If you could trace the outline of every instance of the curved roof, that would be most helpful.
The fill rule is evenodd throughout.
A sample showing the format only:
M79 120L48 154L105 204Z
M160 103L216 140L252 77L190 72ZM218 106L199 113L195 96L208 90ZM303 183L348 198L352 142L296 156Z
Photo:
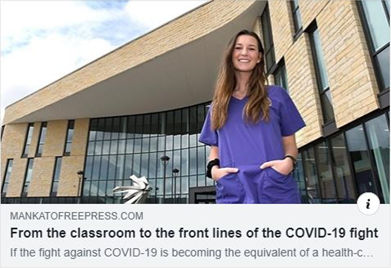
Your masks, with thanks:
M15 103L6 108L3 124L68 119L102 117L148 113L169 110L193 105L211 100L216 77L222 54L229 39L237 32L243 29L252 29L267 1L212 1L119 48Z

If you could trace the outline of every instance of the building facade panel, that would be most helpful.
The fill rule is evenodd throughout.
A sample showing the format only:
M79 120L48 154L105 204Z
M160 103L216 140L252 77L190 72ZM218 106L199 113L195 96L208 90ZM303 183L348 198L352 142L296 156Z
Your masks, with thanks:
M81 183L80 179L77 174L78 171L82 171L84 167L84 162L85 156L68 156L62 158L62 164L60 176L58 192L57 196L78 196L81 189ZM54 160L52 166L54 170Z
M24 148L23 148L28 126L28 124L10 124L5 126L3 135L2 139L1 150L1 181L3 182L4 177L4 173L7 163L7 159L19 159L21 156Z
M270 12L271 25L273 34L275 53L276 62L278 62L285 53L289 50L293 43L293 39L294 31L293 22L291 12L290 1L268 1Z
M71 156L84 156L86 153L87 144L88 136L89 123L90 119L79 119L75 120L75 127L72 144L71 152Z
M312 57L309 43L308 36L304 34L298 39L285 56L286 67L288 75L289 92L301 114L307 126L297 133L296 134L296 139L299 147L300 147L317 139L322 136L322 115L320 107L319 97L314 70L312 63Z
M302 21L303 27L303 29L306 29L312 22L323 10L326 6L326 5L331 4L329 3L333 1L326 0L312 1L300 0L299 3ZM336 10L336 13L333 14L333 16L337 17L339 16L338 12L340 11Z
M54 163L55 157L38 157L34 159L34 165L31 182L29 186L28 193L27 197L32 197L36 196L43 197L49 196L52 180L54 168Z
M6 195L8 197L20 197L21 195L22 190L23 186L24 178L26 171L27 164L27 160L26 158L22 158L18 157L20 158L14 159L13 165L13 169L10 177L10 181Z
M378 91L374 74L363 34L360 30L362 27L359 22L359 18L355 1L332 2L332 0L317 17L317 22L324 51L325 62L327 69L336 123L337 127L341 127L379 108L377 95Z
M49 157L59 156L63 155L64 148L66 136L67 124L68 120L58 120L54 121L49 121L48 123L48 127L46 139L43 151L43 157Z

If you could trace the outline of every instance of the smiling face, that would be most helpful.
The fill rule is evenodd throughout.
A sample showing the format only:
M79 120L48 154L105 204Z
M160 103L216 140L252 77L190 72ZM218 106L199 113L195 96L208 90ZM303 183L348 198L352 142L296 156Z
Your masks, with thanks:
M233 50L232 55L232 60L235 70L241 72L251 72L254 68L261 60L261 53L259 52L259 48L257 39L252 36L248 35L240 35L236 40Z

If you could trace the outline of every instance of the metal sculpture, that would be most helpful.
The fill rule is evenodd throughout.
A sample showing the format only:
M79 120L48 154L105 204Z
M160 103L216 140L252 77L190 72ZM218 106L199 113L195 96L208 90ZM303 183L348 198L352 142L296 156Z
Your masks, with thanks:
M130 178L133 183L133 185L129 186L118 186L113 189L114 194L115 193L126 193L126 194L123 198L124 200L129 199L125 204L131 204L144 203L147 197L149 192L152 188L149 186L149 182L147 180L144 176L139 178L135 175L131 175Z

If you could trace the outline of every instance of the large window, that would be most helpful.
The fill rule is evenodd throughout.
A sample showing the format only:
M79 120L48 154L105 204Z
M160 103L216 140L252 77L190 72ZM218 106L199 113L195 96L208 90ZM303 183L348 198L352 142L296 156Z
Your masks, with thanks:
M389 203L389 194L390 190L389 186L390 182L390 152L389 139L390 141L389 129L385 114L369 121L365 123L365 127L369 142L370 152L374 160L377 173L382 191L382 195L384 196L385 203Z
M326 124L334 121L334 113L332 103L331 94L329 86L327 73L326 71L326 67L323 54L321 42L318 29L315 22L309 29L309 34L314 63L316 74L322 109L324 122Z
M53 196L57 196L59 181L61 169L62 162L62 158L60 157L56 157L55 160L55 166L53 175L51 191L50 195Z
M336 184L338 199L339 197L339 202L348 203L356 203L357 198L354 181L350 171L346 145L343 133L338 135L330 140L332 152L332 162Z
M28 157L28 155L31 143L34 128L34 124L33 123L29 123L27 132L25 142L24 148L23 152L22 157Z
M284 59L282 59L274 72L274 76L275 84L280 86L289 91L286 71Z
M380 91L390 88L390 38L389 15L389 1L359 1L359 5L361 8L363 16L363 23L369 45L369 46L375 67L376 74L378 79Z
M329 149L328 145L325 140L319 143L319 144L315 146L318 160L318 166L319 178L321 193L322 198L324 203L336 203L337 199L335 183L334 180L331 165L331 158L329 154Z
M303 151L302 153L304 169L305 182L307 187L308 201L310 203L321 203L321 198L319 186L319 181L317 168L314 148L310 148L308 149Z
M296 167L293 172L293 175L295 179L298 184L299 192L300 190L301 199L302 203L307 203L309 202L308 197L304 173L303 166L302 155L303 154L299 153L297 159L297 163Z
M64 149L64 154L65 156L69 156L71 152L72 142L73 141L74 127L75 120L69 120L68 123L67 133L65 146Z
M323 139L305 147L299 155L303 164L298 161L298 166L294 173L295 179L299 182L300 190L302 194L302 201L310 203L356 203L358 196L365 192L373 192L378 196L382 203L390 204L390 173L389 124L387 116L387 112L360 123L359 125L354 125L345 130L333 135L329 138ZM306 191L303 190L302 181L304 179ZM304 193L307 197L303 196Z
M11 174L12 170L13 163L13 159L8 159L7 162L5 173L3 181L2 190L2 195L7 193L10 179Z
M25 176L23 184L22 195L27 195L29 187L31 181L33 168L34 160L33 158L29 158L27 162L27 166L25 174Z
M152 189L149 194L148 203L188 203L189 187L195 187L213 185L213 181L207 180L205 174L206 158L209 153L209 147L198 142L199 134L203 125L208 107L206 103L187 108L153 114L91 119L85 171L85 177L83 191L83 198L85 202L121 202L121 196L113 195L112 189L119 185L131 185L129 177L134 174L139 177L146 176ZM165 163L161 160L162 156L166 156L170 159Z
M365 192L372 192L377 194L374 175L372 169L369 152L365 138L364 127L360 125L346 132L346 139L351 160L357 185L358 194L361 194Z
M275 62L275 56L273 39L272 32L270 17L269 8L267 4L262 15L261 16L262 29L264 44L264 48L265 54L264 56L266 60L266 71L268 74L273 66L274 66Z
M37 150L36 155L36 157L41 157L42 155L43 148L46 137L47 127L47 122L42 122L42 123L39 136L39 141Z
M300 33L302 29L302 20L299 5L298 0L293 0L295 1L290 1L291 5L292 12L293 16L294 25L295 33L296 38Z
M5 128L5 125L4 124L1 128L1 141L2 139Z

